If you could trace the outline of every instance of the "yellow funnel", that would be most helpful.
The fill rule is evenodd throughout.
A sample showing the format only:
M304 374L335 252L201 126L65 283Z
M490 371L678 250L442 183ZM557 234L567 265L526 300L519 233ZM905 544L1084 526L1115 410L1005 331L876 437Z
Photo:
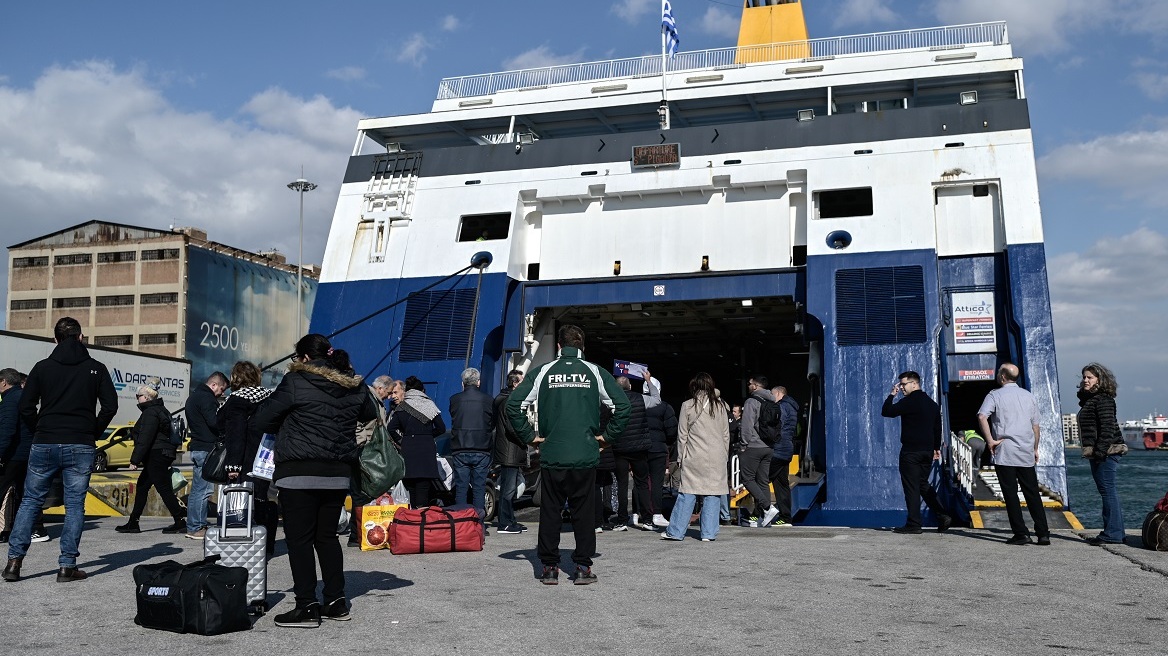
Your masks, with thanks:
M799 0L743 0L744 4L739 33L736 63L750 63L801 59L810 57L810 49L807 43L808 35L802 6Z

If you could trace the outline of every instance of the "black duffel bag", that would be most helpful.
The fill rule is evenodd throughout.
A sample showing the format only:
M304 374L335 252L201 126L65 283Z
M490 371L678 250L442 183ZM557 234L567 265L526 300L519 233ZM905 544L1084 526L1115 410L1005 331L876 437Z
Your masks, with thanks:
M217 564L219 556L215 555L185 566L172 560L159 563L135 566L133 573L136 588L137 608L135 623L144 627L182 633L213 635L250 629L247 594L248 570L241 567L227 567Z

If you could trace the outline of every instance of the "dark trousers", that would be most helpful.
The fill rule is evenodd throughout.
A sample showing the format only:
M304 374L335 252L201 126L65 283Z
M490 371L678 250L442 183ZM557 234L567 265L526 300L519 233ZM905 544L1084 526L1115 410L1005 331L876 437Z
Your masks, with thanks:
M665 471L668 459L668 452L651 452L648 454L649 484L648 498L650 514L663 514L663 503ZM646 521L652 518L647 516Z
M19 460L5 463L3 473L0 477L0 504L4 511L4 517L0 518L2 525L0 533L6 536L11 532L16 512L23 499L24 488L28 465L28 460ZM37 513L33 526L33 532L44 534L43 511ZM11 498L8 504L4 506L3 501L8 494L11 488Z
M544 566L558 566L560 559L559 545L562 522L561 513L566 500L571 515L576 547L572 555L572 561L580 566L591 567L596 544L595 532L596 472L595 468L579 469L557 469L541 468L540 483L541 488L540 521L538 533L537 554Z
M633 512L641 515L640 522L650 521L652 513L649 498L649 467L648 452L644 451L637 452L615 453L617 482L618 486L618 521L625 524L630 520L628 502L629 474L631 469L633 479Z
M922 498L931 510L939 516L947 514L928 480L932 468L933 458L933 451L901 451L899 459L899 467L907 510L907 518L905 526L911 528L918 528L922 527L920 506Z
M263 479L248 479L253 483L255 518L255 522L265 527L267 532L266 541L266 548L269 555L274 552L279 516L278 507L276 503L269 500L271 482Z
M759 518L772 504L769 490L770 474L770 464L773 452L770 447L753 447L743 451L739 457L741 481L755 501L755 513Z
M1035 534L1040 538L1048 537L1049 532L1045 510L1042 504L1035 467L995 465L1003 497L1012 531L1015 536L1029 536L1030 534L1025 523L1017 493L1020 485L1029 512L1034 523Z
M345 489L335 490L280 488L279 499L284 518L284 532L290 568L293 576L293 589L297 607L302 608L318 601L316 596L318 559L323 584L323 600L325 604L345 596L345 581L343 567L343 551L337 536L337 526L347 493Z
M177 499L172 486L170 468L174 460L173 456L167 455L160 451L151 451L148 456L137 481L134 504L129 519L134 522L138 521L145 509L147 503L150 487L155 488L171 516L177 521L186 516Z
M424 508L430 506L431 496L431 489L432 481L428 478L404 478L402 482L410 496L410 508Z
M782 460L772 455L769 474L769 478L774 491L775 504L779 510L778 518L786 522L790 521L792 512L791 503L790 474L790 459Z
M604 489L611 486L614 474L614 470L604 469L597 469L595 475L595 481L596 493L594 522L596 526L603 526L612 510L606 506L606 498L603 492Z

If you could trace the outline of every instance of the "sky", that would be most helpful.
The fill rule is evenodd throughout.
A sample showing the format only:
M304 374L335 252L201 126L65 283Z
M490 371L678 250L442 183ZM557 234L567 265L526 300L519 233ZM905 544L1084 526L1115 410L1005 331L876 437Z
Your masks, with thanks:
M173 2L60 0L50 3L12 3L0 24L0 231L4 247L93 219L152 227L199 226L215 241L254 251L276 248L296 261L298 201L286 184L302 175L321 186L305 196L304 261L319 262L359 118L428 112L442 77L659 53L660 0L382 2ZM1082 364L1098 360L1118 375L1121 419L1168 411L1168 353L1164 338L1168 324L1168 143L1168 2L1151 0L803 0L811 38L1005 20L1015 55L1023 57L1038 169L1064 413L1077 410L1074 395ZM735 0L671 0L683 51L734 46L741 4ZM7 271L0 268L0 297L6 306Z

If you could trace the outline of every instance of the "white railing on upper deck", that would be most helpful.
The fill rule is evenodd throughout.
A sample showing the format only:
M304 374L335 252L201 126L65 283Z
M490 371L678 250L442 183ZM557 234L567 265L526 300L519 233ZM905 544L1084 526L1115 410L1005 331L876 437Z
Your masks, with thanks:
M829 58L839 56L923 49L941 49L972 45L1002 45L1008 43L1006 24L1002 21L815 39L806 41L682 52L665 61L669 72L677 72L737 66L739 62L774 62ZM584 82L661 75L662 59L660 54L640 57L447 78L440 82L437 100L489 95L496 92Z

